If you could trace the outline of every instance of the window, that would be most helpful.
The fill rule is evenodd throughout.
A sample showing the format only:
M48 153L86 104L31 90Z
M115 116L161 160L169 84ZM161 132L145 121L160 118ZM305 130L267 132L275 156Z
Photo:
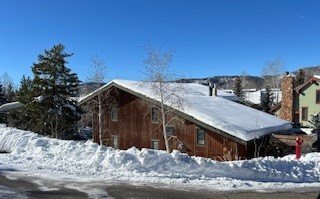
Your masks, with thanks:
M301 112L301 120L304 121L308 121L308 107L302 107Z
M112 138L112 147L116 149L118 149L119 148L118 143L118 136L114 136L116 135L112 136L111 140Z
M159 150L159 140L152 139L151 142L151 148L157 150Z
M173 136L174 135L175 127L173 126L166 126L166 131L167 137Z
M151 110L151 120L154 124L155 123L159 122L159 108L157 107L152 107Z
M320 104L320 90L316 90L316 103L319 104Z
M118 121L118 107L115 105L114 104L111 108L111 121Z
M205 131L202 129L197 129L197 136L196 134L197 141L197 145L203 146L204 144L205 146Z

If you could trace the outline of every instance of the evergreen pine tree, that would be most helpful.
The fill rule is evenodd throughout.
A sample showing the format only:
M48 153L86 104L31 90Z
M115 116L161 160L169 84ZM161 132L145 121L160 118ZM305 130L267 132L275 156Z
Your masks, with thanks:
M11 102L15 101L16 92L14 84L12 79L9 75L9 74L5 72L5 73L1 75L1 81L3 92L5 96L6 100L6 102Z
M6 103L7 102L4 92L3 87L0 83L0 105L2 105ZM5 113L1 113L0 111L0 123L7 123L7 119Z
M236 77L235 81L235 85L233 90L234 90L235 95L238 97L240 101L243 101L244 99L244 93L243 89L242 80L240 77Z
M29 111L32 110L32 103L29 103L33 101L32 92L32 81L29 77L25 77L25 75L24 74L20 82L20 86L16 94L16 101L17 101L24 104L25 106L24 108L12 111L11 115L13 120L12 122L15 127L20 129L27 130L34 130L35 123L39 116L36 115L34 109L33 111ZM34 114L33 116L31 115Z
M270 112L271 109L273 104L273 100L274 98L272 93L271 92L269 85L266 85L266 92L262 95L261 100L261 104L263 111L268 112Z
M45 50L45 55L39 55L38 59L39 63L33 64L32 70L34 74L33 87L33 94L35 98L33 105L35 108L40 110L41 117L38 122L40 128L38 132L56 137L57 137L62 133L69 132L75 130L77 122L80 118L81 111L77 105L75 98L78 93L78 86L80 82L76 74L72 73L70 69L66 67L67 62L65 59L73 55L64 52L64 45L60 44L55 46L50 50Z
M6 100L3 88L3 87L0 83L0 105L5 104L7 100Z
M305 74L304 70L303 69L299 69L298 73L296 77L295 86L298 86L304 83L306 75Z

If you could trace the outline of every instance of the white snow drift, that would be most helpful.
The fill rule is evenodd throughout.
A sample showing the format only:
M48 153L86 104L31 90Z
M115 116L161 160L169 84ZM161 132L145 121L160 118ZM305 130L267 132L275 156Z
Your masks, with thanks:
M116 180L143 183L185 184L210 187L216 189L224 189L237 188L248 189L278 186L284 187L305 186L320 186L320 153L312 153L303 155L299 161L295 160L294 155L287 156L283 158L277 158L269 157L250 160L227 162L218 162L210 159L199 157L191 157L174 150L171 154L161 151L146 149L139 150L135 148L131 148L127 150L115 150L111 148L98 145L90 141L84 142L66 141L44 137L34 133L5 127L0 127L0 150L10 152L9 154L0 154L0 170L5 171L9 171L17 170L26 172L30 171L44 177L54 177L60 180L67 178L72 178L84 180L98 180L111 181Z

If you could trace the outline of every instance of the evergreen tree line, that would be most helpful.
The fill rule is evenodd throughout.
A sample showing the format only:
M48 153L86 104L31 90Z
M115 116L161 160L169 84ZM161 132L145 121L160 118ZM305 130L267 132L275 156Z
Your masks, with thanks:
M6 103L13 102L15 99L16 95L16 91L14 86L13 81L7 73L4 73L0 78L0 105L2 105ZM0 123L6 123L8 122L7 115L8 114L2 113L0 111Z
M20 82L20 86L15 94L15 100L24 104L24 108L19 109L11 112L8 123L13 126L24 130L28 130L52 137L65 137L76 132L77 128L77 123L80 119L82 112L80 108L77 105L76 97L78 96L80 82L76 73L74 73L66 66L68 63L66 59L72 56L72 54L64 52L65 46L59 43L49 50L45 50L44 53L38 56L38 62L33 64L31 68L33 73L33 79L24 75L23 76ZM1 102L1 86L0 89L0 105L5 102Z

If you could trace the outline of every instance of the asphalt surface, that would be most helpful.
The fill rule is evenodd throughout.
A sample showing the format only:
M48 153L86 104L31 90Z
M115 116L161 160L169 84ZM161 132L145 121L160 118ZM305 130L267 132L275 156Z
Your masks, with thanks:
M26 199L24 198L37 199L43 198L50 199L82 199L93 198L98 199L102 198L109 199L113 198L118 199L199 199L197 198L206 199L258 199L320 199L320 188L309 188L308 190L302 189L280 192L270 192L266 193L256 192L215 191L201 190L179 190L168 188L164 188L160 186L136 186L125 184L119 184L109 185L101 183L96 184L79 182L75 182L63 184L52 181L37 179L31 177L11 178L13 177L7 178L7 174L0 173L0 198L4 199L9 198ZM70 188L70 184L74 187L79 187L77 188ZM47 189L43 189L44 185ZM96 189L98 192L94 193ZM39 183L35 183L36 180Z

